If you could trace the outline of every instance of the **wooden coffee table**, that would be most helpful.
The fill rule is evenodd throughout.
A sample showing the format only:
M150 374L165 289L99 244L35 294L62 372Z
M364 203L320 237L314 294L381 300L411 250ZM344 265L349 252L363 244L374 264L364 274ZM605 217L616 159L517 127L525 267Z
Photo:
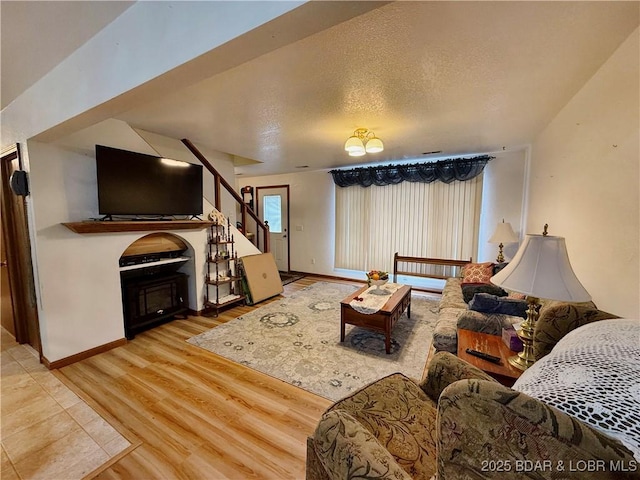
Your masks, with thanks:
M486 334L464 329L457 329L458 345L457 356L487 373L504 385L511 387L516 379L520 377L523 372L509 364L508 358L518 353L510 350L503 342L501 336ZM501 363L497 364L466 353L467 348L500 357Z
M345 334L345 325L348 324L380 332L385 334L385 345L386 353L389 354L391 346L391 331L405 309L407 310L407 317L410 317L411 287L404 285L393 293L385 304L379 311L372 314L363 314L353 309L349 304L354 298L359 296L370 287L365 286L341 301L341 342L344 342Z

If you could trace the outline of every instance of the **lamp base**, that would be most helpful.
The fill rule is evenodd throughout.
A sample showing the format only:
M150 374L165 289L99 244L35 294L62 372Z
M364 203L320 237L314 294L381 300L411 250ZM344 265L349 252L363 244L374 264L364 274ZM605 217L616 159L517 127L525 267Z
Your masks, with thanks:
M508 360L510 365L523 371L527 369L532 366L535 362L535 360L527 359L519 354L514 356L508 358Z
M508 359L509 363L516 368L524 371L533 365L536 361L533 346L533 340L535 325L538 318L538 307L539 299L535 297L527 296L528 307L526 320L522 323L521 328L517 331L517 335L523 343L523 350L517 355L513 356Z

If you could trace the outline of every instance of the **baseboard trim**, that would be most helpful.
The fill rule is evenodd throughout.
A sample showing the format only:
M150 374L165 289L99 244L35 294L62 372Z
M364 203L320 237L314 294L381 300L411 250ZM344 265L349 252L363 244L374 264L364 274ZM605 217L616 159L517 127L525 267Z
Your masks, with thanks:
M46 357L42 356L42 363L50 370L62 368L63 367L77 362L93 356L108 351L117 347L125 345L127 342L126 338L123 338L79 353L51 362Z

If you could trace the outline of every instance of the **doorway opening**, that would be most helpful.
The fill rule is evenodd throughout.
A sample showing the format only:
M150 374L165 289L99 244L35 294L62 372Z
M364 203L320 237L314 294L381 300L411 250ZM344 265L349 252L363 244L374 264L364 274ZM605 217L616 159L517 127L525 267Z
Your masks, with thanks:
M2 326L12 333L18 343L31 345L42 360L42 351L35 289L30 240L28 228L26 198L28 194L28 186L25 182L26 178L20 153L20 147L16 144L2 151L0 158L1 183L0 196L1 203L0 207L1 215L0 221L3 246L2 253ZM11 179L15 172L20 181L11 186ZM5 313L9 316L5 319Z
M258 217L262 221L269 224L269 242L278 270L285 273L290 272L290 247L289 224L289 195L290 197L289 185L277 185L273 186L256 187L256 206Z

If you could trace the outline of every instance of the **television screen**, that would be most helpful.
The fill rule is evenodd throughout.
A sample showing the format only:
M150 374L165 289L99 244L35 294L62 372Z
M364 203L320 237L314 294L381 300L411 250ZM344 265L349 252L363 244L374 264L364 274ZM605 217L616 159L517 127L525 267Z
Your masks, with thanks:
M203 211L202 166L184 162L104 146L96 145L97 182L99 213L103 215L148 215L152 216L185 215L201 215Z

